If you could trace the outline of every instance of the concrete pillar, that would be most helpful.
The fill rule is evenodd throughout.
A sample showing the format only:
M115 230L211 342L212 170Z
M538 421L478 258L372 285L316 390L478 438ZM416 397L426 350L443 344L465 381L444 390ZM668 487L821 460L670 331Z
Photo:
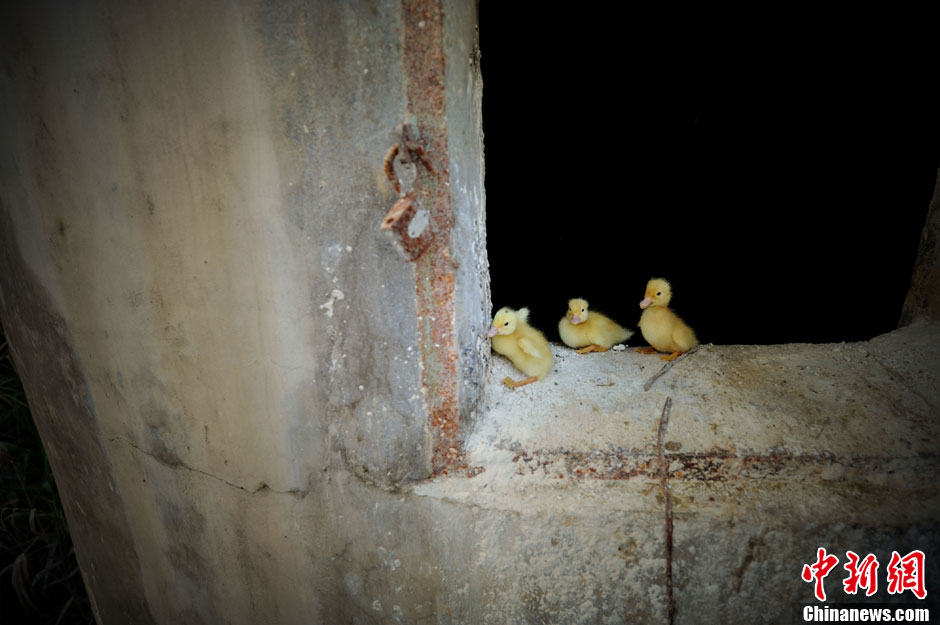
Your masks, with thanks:
M935 321L940 320L940 176L938 176L918 250L917 258L912 278L912 283L904 304L900 322L900 326L906 326L916 319L921 318Z
M475 411L488 348L481 331L489 311L484 235L479 75L474 3L437 1L124 3L103 1L69 5L53 2L4 7L0 194L0 312L60 489L81 566L102 623L293 623L338 622L435 609L434 584L411 590L413 602L389 600L399 555L379 560L379 544L414 543L422 523L402 523L381 506L410 481L465 469L458 425ZM410 170L408 186L425 218L428 244L418 258L404 258L379 227L400 196L392 181ZM400 148L387 178L384 159L398 143Z

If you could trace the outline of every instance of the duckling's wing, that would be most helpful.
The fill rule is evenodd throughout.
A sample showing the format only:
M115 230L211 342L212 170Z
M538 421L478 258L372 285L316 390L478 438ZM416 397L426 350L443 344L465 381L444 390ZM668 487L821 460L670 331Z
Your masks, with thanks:
M521 350L530 356L535 357L539 357L543 355L536 344L533 341L526 337L519 338L518 344Z
M672 335L673 340L683 351L687 351L696 345L698 341L694 332L690 327L681 320L678 321Z

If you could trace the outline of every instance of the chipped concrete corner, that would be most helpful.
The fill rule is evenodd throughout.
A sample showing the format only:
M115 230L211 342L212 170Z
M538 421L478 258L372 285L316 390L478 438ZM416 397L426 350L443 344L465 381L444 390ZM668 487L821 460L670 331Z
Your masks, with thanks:
M132 7L108 0L45 11L28 4L4 8L2 84L0 146L0 310L60 487L82 567L102 624L145 623L773 623L789 620L791 604L812 596L798 572L822 542L831 550L929 552L928 580L939 580L937 466L940 331L934 317L914 306L910 326L861 344L701 348L662 372L659 360L624 351L578 356L559 349L552 378L512 393L498 384L506 363L490 359L484 333L490 310L485 240L479 61L474 2L429 1L182 3ZM401 210L403 233L421 244L402 255L380 228L390 209L410 193ZM935 242L939 231L934 209L925 234ZM415 172L400 175L403 145Z

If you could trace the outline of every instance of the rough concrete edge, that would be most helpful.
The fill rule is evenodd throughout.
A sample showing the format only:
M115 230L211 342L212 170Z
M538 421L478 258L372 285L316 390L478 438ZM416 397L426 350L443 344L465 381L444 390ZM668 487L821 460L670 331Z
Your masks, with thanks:
M490 307L489 272L486 242L485 201L482 116L482 76L480 70L480 57L477 3L450 2L444 4L444 24L445 78L450 107L447 122L448 143L453 153L451 172L451 189L454 214L454 230L451 242L451 256L455 259L457 319L455 331L459 353L458 408L460 415L459 441L463 446L481 405L491 349L483 330L488 321Z
M904 302L898 325L903 328L919 318L940 320L940 171L937 178L920 241L910 287Z
M62 316L55 314L50 295L26 265L13 233L12 221L6 206L0 204L0 315L17 371L20 376L55 479L82 576L98 623L116 622L155 623L143 589L140 561L132 538L125 508L112 472L107 452L101 445L102 435L89 385L69 336L68 325ZM108 543L113 549L91 548L103 533L108 536ZM36 347L38 340L50 341L46 349ZM69 463L61 459L61 454L78 457ZM98 569L108 577L97 582ZM86 467L81 476L73 470L80 466ZM58 411L53 403L60 403Z

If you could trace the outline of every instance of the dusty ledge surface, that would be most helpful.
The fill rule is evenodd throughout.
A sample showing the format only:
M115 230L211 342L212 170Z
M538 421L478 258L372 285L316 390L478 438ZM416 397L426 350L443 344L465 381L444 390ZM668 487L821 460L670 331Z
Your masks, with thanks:
M934 522L940 517L940 501L932 477L937 474L940 433L940 324L920 323L859 343L752 346L704 346L675 364L644 391L644 386L666 364L655 356L638 354L632 349L582 355L555 345L555 369L544 381L511 391L499 383L506 375L520 377L505 359L494 355L488 374L483 412L465 441L471 464L484 469L476 478L445 477L417 486L415 493L488 507L534 512L545 509L574 514L616 510L656 512L662 510L660 451L663 457L677 514L690 513L722 517L748 510L748 514L820 520L836 516L854 522L871 525ZM657 434L667 396L673 401L660 450Z

